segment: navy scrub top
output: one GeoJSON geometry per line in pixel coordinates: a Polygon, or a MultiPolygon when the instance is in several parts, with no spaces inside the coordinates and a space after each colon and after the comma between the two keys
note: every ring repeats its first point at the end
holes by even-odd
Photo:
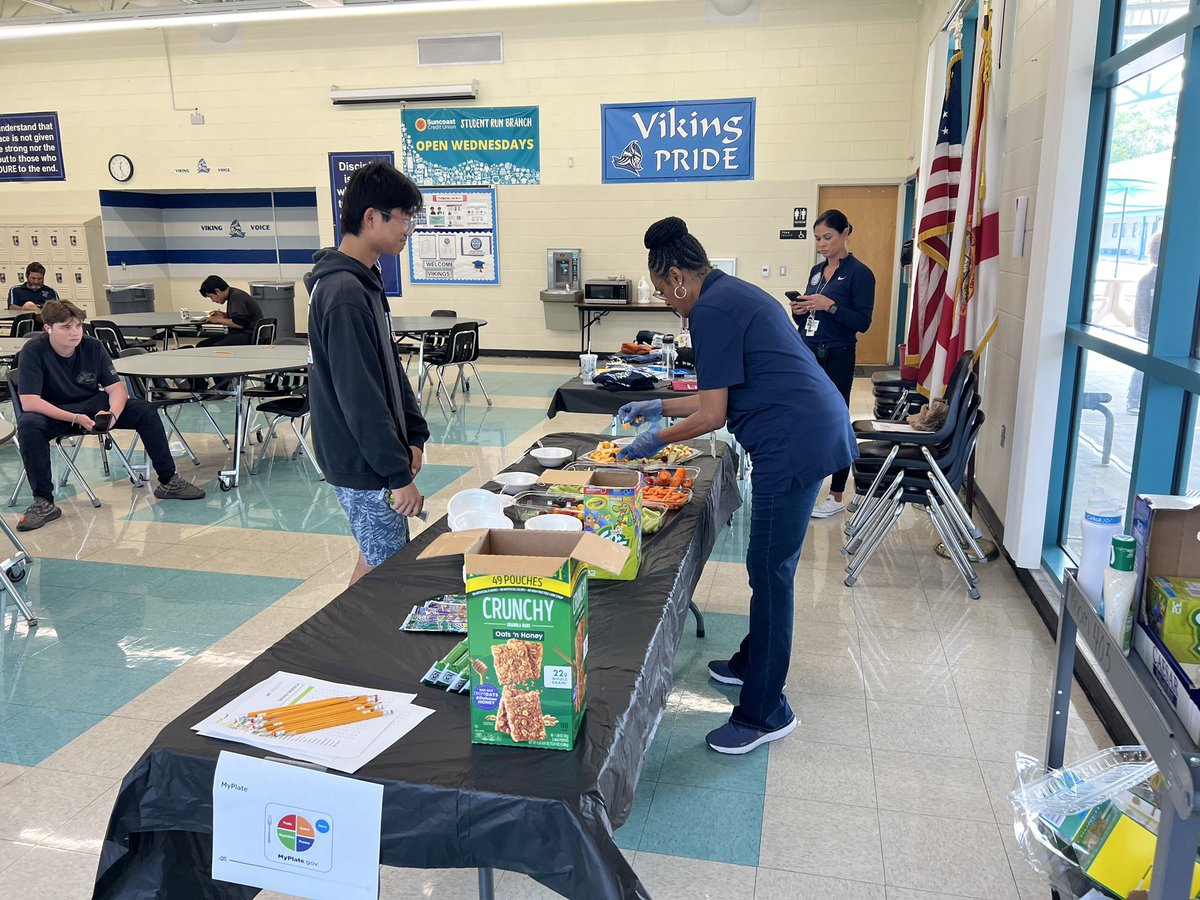
{"type": "Polygon", "coordinates": [[[823,260],[811,269],[808,283],[800,291],[801,295],[821,293],[839,306],[836,313],[821,311],[793,316],[805,343],[813,349],[823,345],[830,349],[856,345],[858,333],[867,331],[871,324],[876,286],[875,278],[869,267],[850,254],[843,258],[830,283],[822,284],[826,264],[823,260]],[[803,336],[808,315],[815,315],[819,322],[816,334],[811,337],[803,336]]]}
{"type": "Polygon", "coordinates": [[[695,355],[699,390],[728,389],[728,427],[753,460],[753,489],[761,494],[787,489],[793,479],[807,485],[851,464],[857,450],[845,402],[800,337],[780,303],[760,288],[715,269],[707,276],[688,319],[695,355]]]}

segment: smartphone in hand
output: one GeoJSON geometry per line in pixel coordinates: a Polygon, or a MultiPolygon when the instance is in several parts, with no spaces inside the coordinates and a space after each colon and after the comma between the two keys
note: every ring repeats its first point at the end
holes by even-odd
{"type": "Polygon", "coordinates": [[[801,296],[799,292],[794,290],[792,291],[786,291],[785,296],[789,301],[793,302],[797,302],[801,296]]]}
{"type": "Polygon", "coordinates": [[[112,426],[114,418],[111,412],[107,411],[99,411],[93,418],[94,425],[93,431],[97,433],[106,433],[112,426]]]}

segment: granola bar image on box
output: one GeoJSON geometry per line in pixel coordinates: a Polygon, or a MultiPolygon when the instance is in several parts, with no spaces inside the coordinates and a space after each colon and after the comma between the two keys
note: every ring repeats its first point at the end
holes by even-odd
{"type": "Polygon", "coordinates": [[[511,729],[508,716],[506,694],[508,689],[504,688],[495,715],[495,730],[498,732],[508,734],[511,729]]]}
{"type": "Polygon", "coordinates": [[[543,651],[541,643],[510,638],[506,643],[493,645],[491,649],[498,682],[502,685],[523,683],[539,679],[542,673],[543,651]]]}
{"type": "MultiPolygon", "coordinates": [[[[514,742],[523,742],[543,740],[547,737],[540,698],[540,691],[523,691],[506,685],[502,690],[501,706],[505,709],[508,731],[514,742]]],[[[499,731],[500,718],[498,713],[497,718],[497,726],[499,731]]]]}

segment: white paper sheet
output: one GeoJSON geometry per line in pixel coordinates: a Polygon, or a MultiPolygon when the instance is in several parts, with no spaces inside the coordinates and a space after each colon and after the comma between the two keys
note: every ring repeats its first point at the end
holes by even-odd
{"type": "Polygon", "coordinates": [[[352,774],[423,721],[433,710],[413,705],[416,694],[385,691],[280,672],[250,689],[193,727],[200,735],[247,744],[352,774]],[[341,696],[355,696],[375,693],[389,712],[387,716],[299,735],[259,735],[239,725],[240,721],[247,712],[341,696]]]}
{"type": "Polygon", "coordinates": [[[214,879],[275,890],[315,900],[377,900],[383,786],[299,767],[221,751],[213,783],[213,842],[212,875],[214,879]]]}

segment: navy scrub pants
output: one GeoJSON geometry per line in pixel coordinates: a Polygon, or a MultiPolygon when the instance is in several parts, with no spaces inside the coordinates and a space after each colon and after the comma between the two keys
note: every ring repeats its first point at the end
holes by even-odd
{"type": "Polygon", "coordinates": [[[813,508],[823,479],[805,485],[794,479],[786,489],[768,493],[752,492],[751,525],[747,562],[751,591],[749,632],[742,641],[739,651],[729,660],[730,668],[744,680],[739,699],[730,718],[733,722],[763,731],[776,730],[792,720],[793,712],[782,693],[790,663],[794,609],[794,576],[813,508]]]}

